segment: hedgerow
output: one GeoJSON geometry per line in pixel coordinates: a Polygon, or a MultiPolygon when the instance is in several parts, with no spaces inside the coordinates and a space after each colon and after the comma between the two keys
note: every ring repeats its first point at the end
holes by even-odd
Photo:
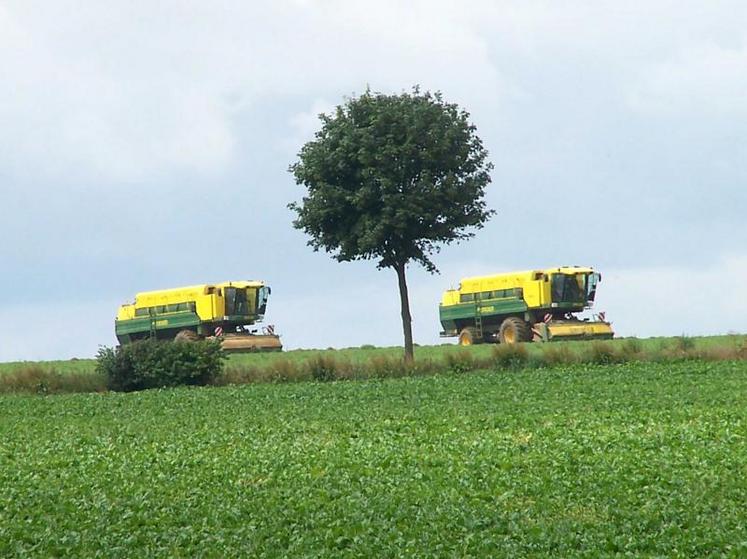
{"type": "Polygon", "coordinates": [[[71,392],[98,392],[106,390],[136,390],[146,387],[164,387],[185,384],[237,385],[242,384],[316,381],[320,382],[467,373],[480,370],[512,370],[549,369],[575,364],[605,364],[638,362],[673,363],[684,361],[747,361],[747,337],[736,335],[719,337],[695,339],[681,336],[675,338],[642,340],[631,338],[610,341],[507,345],[480,345],[462,348],[450,345],[418,347],[415,363],[406,363],[399,354],[400,348],[387,348],[331,350],[295,350],[278,354],[255,353],[231,356],[225,367],[216,363],[209,373],[196,371],[209,355],[208,361],[219,359],[217,343],[205,354],[199,343],[195,346],[167,347],[122,350],[106,348],[100,352],[99,361],[77,360],[40,363],[0,364],[0,393],[30,393],[49,394],[71,392]],[[141,366],[132,362],[136,354],[141,366]],[[196,351],[201,357],[189,356],[196,351]]]}

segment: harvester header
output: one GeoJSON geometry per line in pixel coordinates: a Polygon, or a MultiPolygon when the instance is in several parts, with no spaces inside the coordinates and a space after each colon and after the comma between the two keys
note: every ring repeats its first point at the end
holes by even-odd
{"type": "Polygon", "coordinates": [[[548,341],[565,339],[612,338],[614,332],[602,313],[594,320],[576,318],[575,314],[592,307],[601,276],[590,267],[563,266],[560,267],[463,278],[457,289],[451,289],[444,292],[439,308],[440,319],[443,329],[441,337],[458,336],[460,345],[488,342],[512,343],[528,341],[548,341]]]}

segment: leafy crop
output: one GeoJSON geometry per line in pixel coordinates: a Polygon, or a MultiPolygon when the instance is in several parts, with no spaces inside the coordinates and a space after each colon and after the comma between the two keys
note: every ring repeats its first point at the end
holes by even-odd
{"type": "Polygon", "coordinates": [[[743,362],[682,360],[675,363],[631,363],[602,366],[580,365],[355,382],[313,382],[40,397],[0,396],[0,556],[192,557],[263,556],[355,557],[434,556],[484,557],[745,556],[747,546],[747,368],[743,362]]]}

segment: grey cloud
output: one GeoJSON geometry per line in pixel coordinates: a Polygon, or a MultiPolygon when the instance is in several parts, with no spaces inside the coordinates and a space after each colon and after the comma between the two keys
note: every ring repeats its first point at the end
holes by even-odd
{"type": "MultiPolygon", "coordinates": [[[[315,116],[369,85],[375,90],[401,91],[419,82],[469,109],[496,166],[487,200],[499,213],[472,241],[443,249],[436,261],[444,275],[432,277],[415,268],[411,273],[417,342],[437,342],[437,303],[441,290],[469,273],[585,263],[621,275],[619,283],[608,282],[610,316],[619,313],[623,333],[668,333],[664,321],[636,331],[625,307],[648,274],[672,276],[704,269],[698,289],[722,273],[732,273],[747,245],[744,108],[737,91],[742,90],[746,10],[741,3],[487,2],[390,2],[160,3],[9,3],[0,8],[0,185],[0,305],[17,313],[22,300],[48,308],[54,323],[42,335],[74,328],[66,355],[93,354],[96,341],[109,344],[116,305],[144,289],[245,277],[267,278],[275,289],[268,319],[276,324],[290,347],[400,343],[395,280],[369,263],[338,264],[307,249],[303,235],[291,228],[287,203],[303,195],[286,170],[300,146],[317,128],[315,116]],[[349,301],[374,301],[367,324],[338,336],[335,325],[356,320],[349,301]],[[71,317],[79,308],[90,320],[71,317]]],[[[46,356],[19,343],[2,358],[46,356]]],[[[683,316],[682,329],[694,331],[704,323],[683,316]]]]}

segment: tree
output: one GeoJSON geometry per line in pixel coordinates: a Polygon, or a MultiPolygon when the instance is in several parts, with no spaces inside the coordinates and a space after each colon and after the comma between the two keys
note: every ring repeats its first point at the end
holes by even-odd
{"type": "Polygon", "coordinates": [[[443,100],[440,93],[421,92],[416,86],[411,93],[388,95],[367,91],[362,95],[348,99],[330,115],[319,115],[322,125],[315,138],[302,147],[297,162],[289,167],[297,183],[309,190],[301,202],[288,205],[298,215],[292,224],[312,237],[308,243],[316,251],[323,248],[339,261],[375,259],[379,269],[393,268],[398,278],[406,361],[413,359],[411,318],[405,268],[413,260],[432,273],[438,272],[430,257],[441,249],[439,245],[470,238],[494,212],[486,208],[483,191],[490,182],[488,155],[467,112],[443,100]]]}

